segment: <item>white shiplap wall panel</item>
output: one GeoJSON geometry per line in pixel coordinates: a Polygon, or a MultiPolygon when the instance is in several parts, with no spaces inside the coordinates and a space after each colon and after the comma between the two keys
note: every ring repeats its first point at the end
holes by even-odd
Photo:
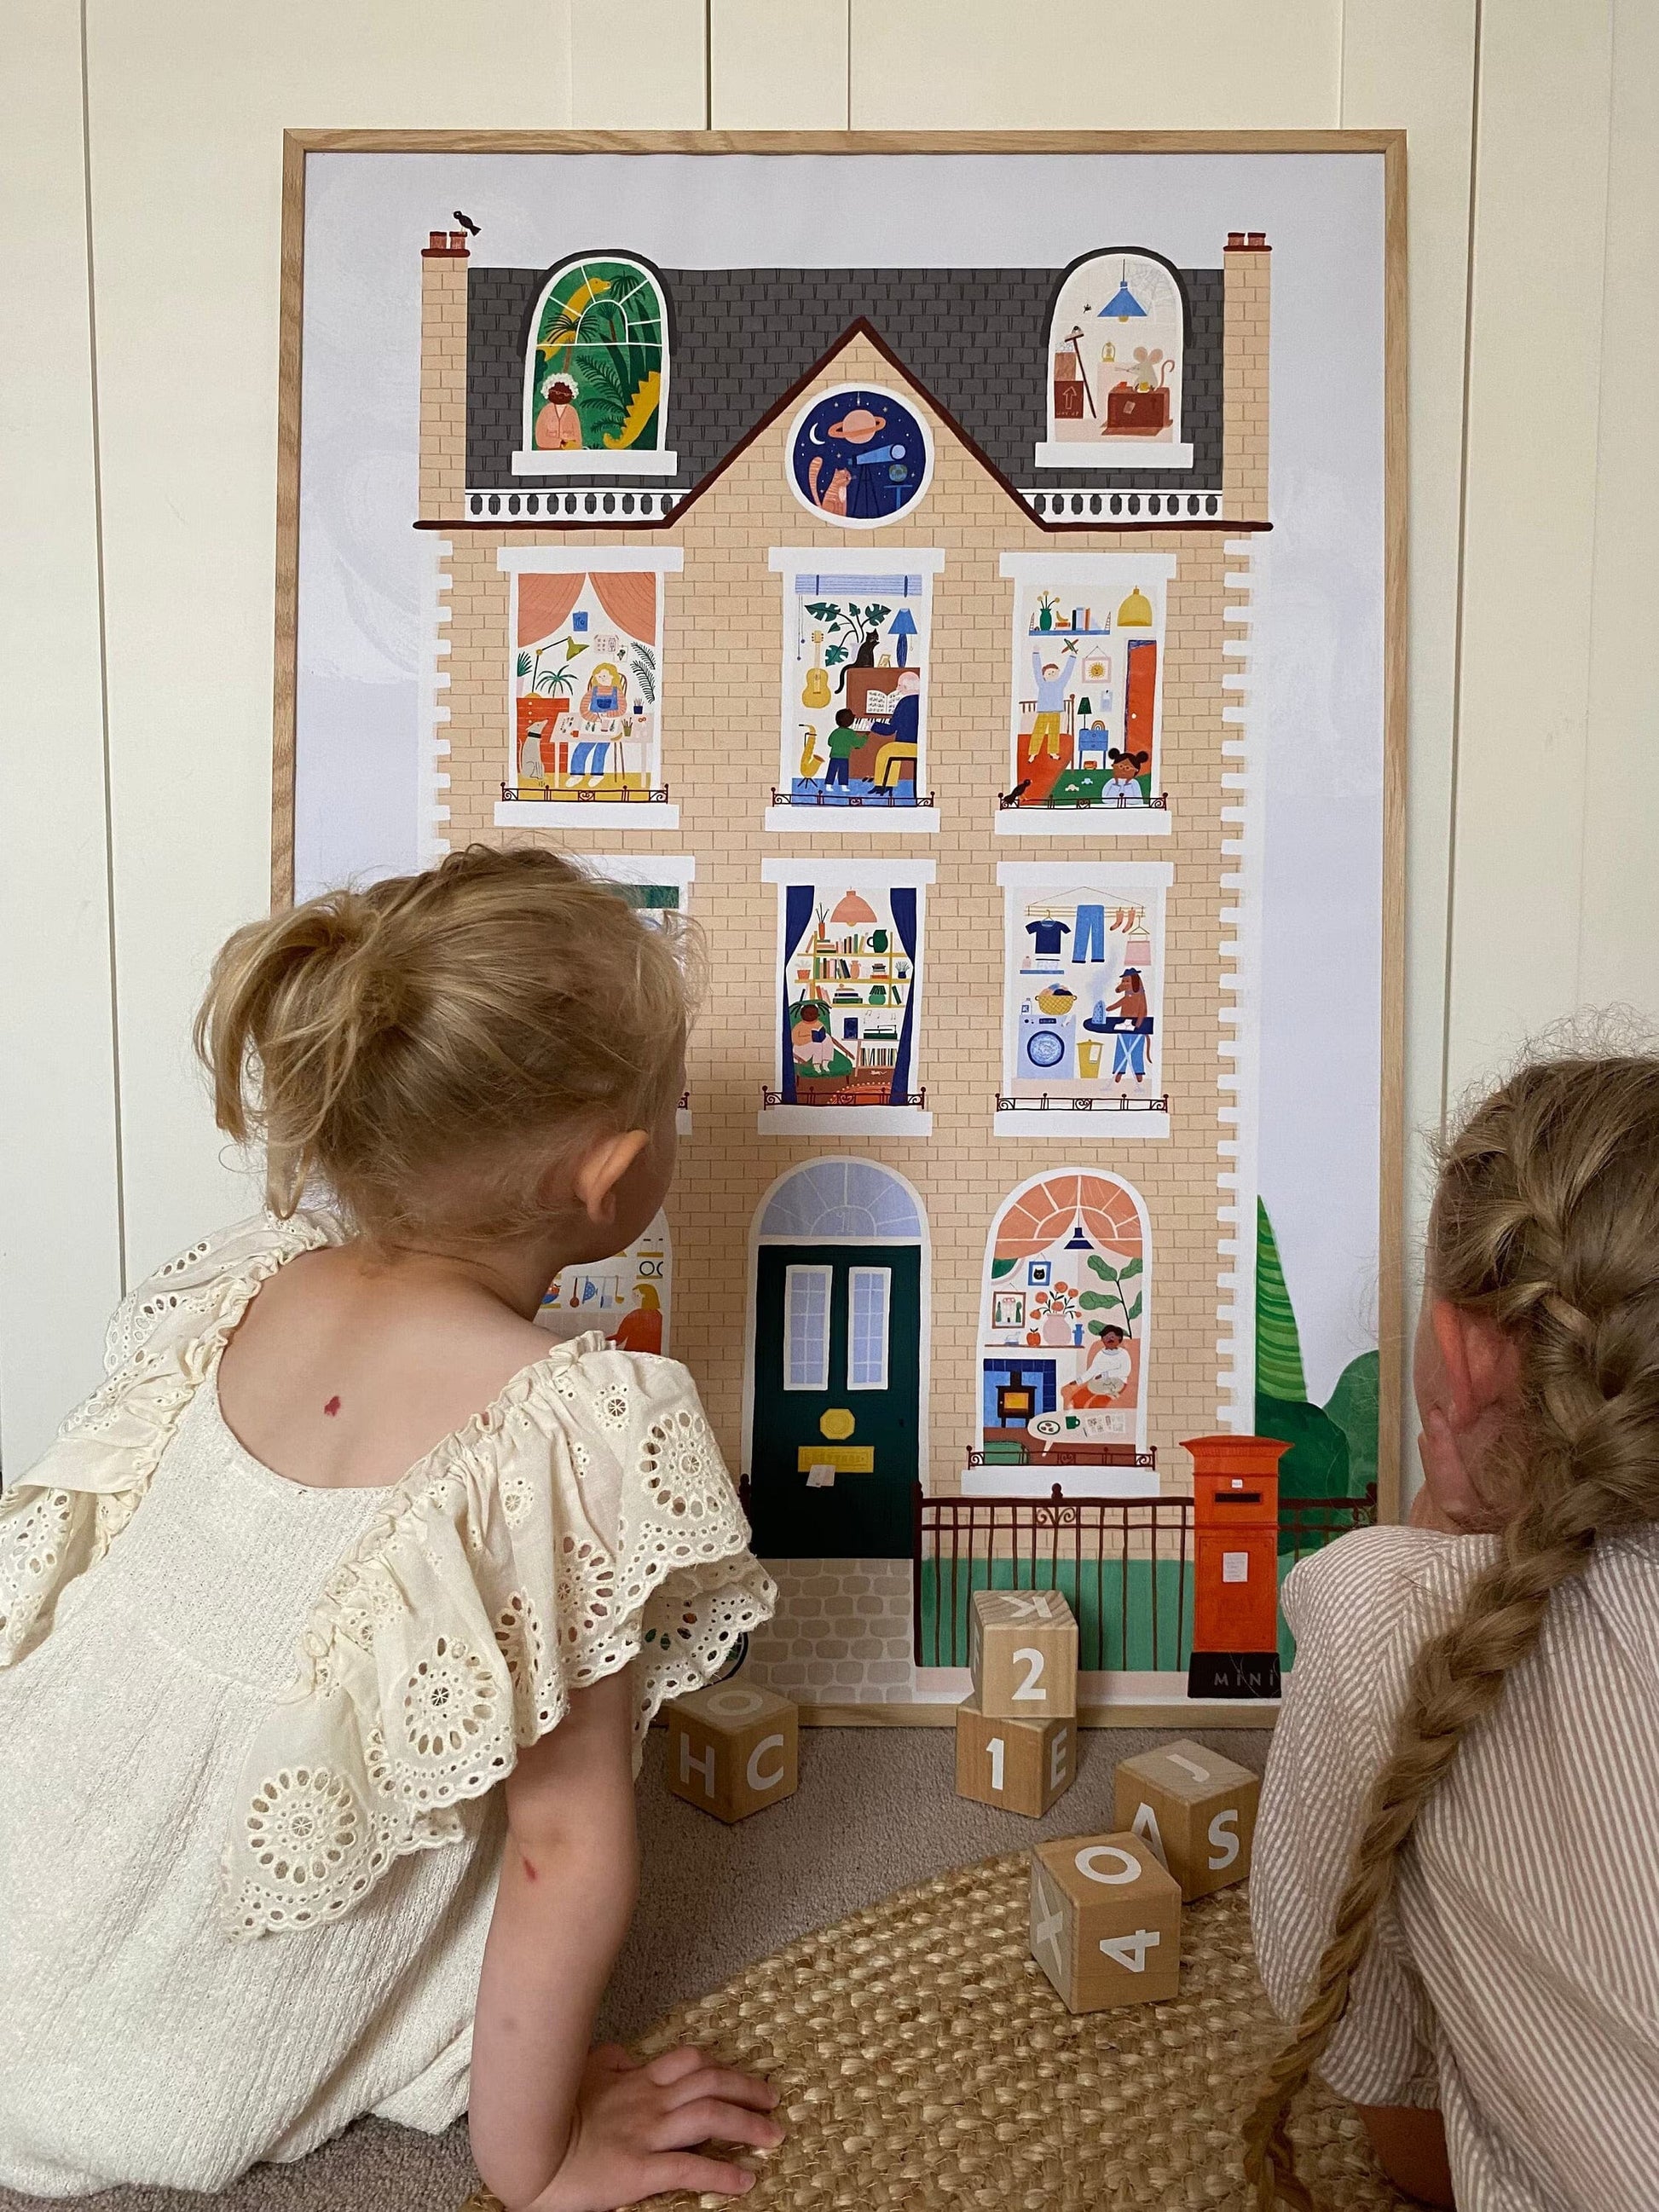
{"type": "Polygon", "coordinates": [[[100,636],[98,555],[79,19],[64,0],[12,0],[0,73],[0,198],[9,210],[9,247],[0,279],[0,663],[7,670],[3,735],[0,739],[0,817],[7,838],[0,884],[0,1468],[15,1480],[44,1447],[59,1419],[99,1378],[102,1326],[121,1291],[100,636]]]}
{"type": "MultiPolygon", "coordinates": [[[[549,19],[568,17],[568,114],[557,118],[576,127],[652,130],[703,129],[707,119],[704,67],[709,27],[703,0],[565,0],[565,4],[535,11],[549,19]]],[[[550,112],[538,118],[544,126],[556,119],[550,112]]],[[[477,13],[467,14],[468,24],[477,21],[477,13]]]]}
{"type": "Polygon", "coordinates": [[[1546,0],[1509,0],[1484,9],[1474,204],[1466,540],[1448,1031],[1448,1081],[1454,1094],[1498,1068],[1527,1035],[1579,1005],[1578,942],[1584,878],[1585,800],[1607,217],[1612,19],[1608,0],[1563,9],[1546,0]]]}
{"type": "Polygon", "coordinates": [[[710,48],[713,126],[730,130],[836,130],[848,126],[848,0],[711,0],[710,48]]]}
{"type": "Polygon", "coordinates": [[[1607,204],[1596,464],[1596,501],[1589,650],[1589,738],[1583,793],[1583,863],[1578,952],[1578,994],[1588,1006],[1622,1003],[1659,1026],[1659,657],[1655,642],[1659,617],[1659,11],[1650,0],[1617,0],[1613,33],[1607,204]]]}
{"type": "Polygon", "coordinates": [[[1334,127],[1340,90],[1341,0],[1249,0],[1249,4],[1215,5],[1215,0],[1164,0],[1150,9],[1142,0],[1040,0],[1040,5],[1012,5],[1006,0],[851,0],[853,124],[859,129],[1213,129],[1334,127]]]}
{"type": "MultiPolygon", "coordinates": [[[[556,127],[568,120],[570,30],[563,8],[521,0],[465,11],[440,0],[287,0],[280,9],[225,9],[215,0],[88,0],[88,72],[94,231],[100,337],[108,669],[128,1255],[139,1271],[250,1203],[250,1186],[225,1164],[188,1051],[188,1025],[214,950],[230,929],[268,907],[281,133],[285,127],[556,127]]],[[[629,46],[631,71],[648,79],[652,56],[629,46]]]]}
{"type": "MultiPolygon", "coordinates": [[[[1476,41],[1476,0],[1346,0],[1341,121],[1344,127],[1404,127],[1407,132],[1409,353],[1408,508],[1409,533],[1408,701],[1406,865],[1405,1106],[1407,1122],[1404,1308],[1382,1323],[1407,1329],[1419,1292],[1429,1178],[1426,1137],[1438,1127],[1442,1110],[1447,943],[1447,886],[1450,854],[1468,253],[1468,234],[1476,41]]],[[[1403,1462],[1407,1491],[1415,1486],[1415,1415],[1407,1395],[1403,1462]]]]}

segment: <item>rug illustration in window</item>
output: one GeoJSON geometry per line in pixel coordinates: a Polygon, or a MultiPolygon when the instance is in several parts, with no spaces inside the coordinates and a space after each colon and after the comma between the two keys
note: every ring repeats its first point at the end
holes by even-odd
{"type": "Polygon", "coordinates": [[[1161,782],[1162,663],[1166,639],[1166,586],[1176,563],[1170,554],[1138,553],[1095,555],[1004,554],[1000,572],[1013,584],[1010,779],[1001,795],[998,830],[1021,835],[1057,833],[1166,835],[1169,802],[1161,782]]]}
{"type": "Polygon", "coordinates": [[[532,314],[525,366],[521,447],[513,454],[513,472],[522,477],[672,474],[678,463],[666,440],[670,372],[670,317],[665,290],[656,272],[642,259],[615,253],[593,253],[568,261],[550,272],[532,314]]]}
{"type": "Polygon", "coordinates": [[[1087,1113],[1097,1131],[1116,1136],[1164,1137],[1170,1132],[1170,1101],[1164,1077],[1162,1006],[1167,891],[1174,874],[1169,862],[1001,863],[997,870],[1005,907],[1005,972],[1002,1082],[996,1103],[995,1134],[1026,1138],[1053,1133],[1061,1118],[1087,1113]]]}
{"type": "Polygon", "coordinates": [[[918,1195],[902,1177],[868,1159],[822,1158],[787,1172],[761,1201],[754,1233],[754,1305],[747,1381],[746,1452],[755,1548],[762,1557],[898,1558],[910,1555],[912,1492],[922,1463],[921,1415],[927,1287],[926,1221],[918,1195]]]}
{"type": "Polygon", "coordinates": [[[763,1132],[790,1129],[925,1135],[933,1126],[918,1069],[923,890],[933,878],[933,863],[768,860],[762,878],[778,887],[777,1079],[763,1095],[759,1126],[763,1132]]]}
{"type": "Polygon", "coordinates": [[[596,1329],[620,1350],[659,1354],[667,1351],[672,1261],[671,1240],[665,1216],[659,1211],[636,1243],[612,1258],[563,1269],[548,1289],[537,1317],[538,1324],[561,1342],[596,1329]]]}
{"type": "Polygon", "coordinates": [[[497,825],[551,822],[550,807],[592,825],[676,826],[678,809],[671,806],[660,763],[664,578],[683,564],[679,550],[624,548],[602,553],[562,548],[503,548],[496,562],[512,574],[510,685],[512,720],[497,825]]]}
{"type": "Polygon", "coordinates": [[[773,548],[769,558],[783,585],[783,630],[781,762],[765,826],[770,830],[823,828],[826,811],[854,814],[860,829],[934,830],[938,817],[926,777],[926,742],[933,579],[945,558],[937,550],[883,550],[866,562],[834,558],[820,549],[773,548]]]}
{"type": "Polygon", "coordinates": [[[1150,1242],[1145,1202],[1128,1183],[1097,1170],[1054,1170],[1018,1186],[997,1216],[988,1243],[981,1302],[978,1450],[970,1455],[969,1487],[1017,1487],[1013,1469],[1040,1470],[1042,1488],[1058,1480],[1069,1494],[1139,1495],[1155,1488],[1146,1443],[1146,1371],[1150,1242]]]}
{"type": "MultiPolygon", "coordinates": [[[[696,878],[696,857],[653,855],[641,857],[612,854],[572,855],[577,865],[611,884],[630,907],[640,912],[647,921],[667,920],[689,912],[691,885],[696,878]]],[[[690,1097],[689,1090],[680,1097],[677,1121],[678,1133],[683,1136],[691,1133],[690,1097]]]]}
{"type": "Polygon", "coordinates": [[[1184,285],[1174,264],[1146,250],[1115,249],[1084,256],[1062,273],[1056,287],[1048,322],[1048,435],[1034,456],[1040,467],[1192,467],[1193,449],[1182,437],[1182,370],[1191,323],[1184,285]]]}
{"type": "Polygon", "coordinates": [[[921,419],[904,400],[879,386],[842,386],[805,403],[791,425],[786,461],[789,482],[797,499],[816,516],[850,529],[879,528],[915,507],[929,487],[933,463],[932,440],[921,419]]]}

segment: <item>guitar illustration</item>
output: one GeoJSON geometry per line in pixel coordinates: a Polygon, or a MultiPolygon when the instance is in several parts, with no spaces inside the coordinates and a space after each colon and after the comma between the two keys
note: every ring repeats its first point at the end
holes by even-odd
{"type": "Polygon", "coordinates": [[[801,696],[803,705],[811,709],[821,709],[830,706],[831,696],[829,678],[821,660],[824,632],[816,629],[811,634],[815,653],[814,665],[808,671],[801,696]]]}

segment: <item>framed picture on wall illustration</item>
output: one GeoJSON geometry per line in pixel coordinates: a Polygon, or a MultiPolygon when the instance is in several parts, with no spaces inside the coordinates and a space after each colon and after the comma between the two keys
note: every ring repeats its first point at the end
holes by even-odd
{"type": "Polygon", "coordinates": [[[690,911],[708,946],[708,998],[691,1042],[678,1179],[636,1245],[548,1286],[544,1325],[690,1365],[782,1595],[779,1622],[755,1637],[745,1677],[817,1717],[947,1721],[967,1685],[978,1598],[1045,1590],[1070,1608],[1085,1717],[1252,1720],[1289,1659],[1276,1589],[1297,1555],[1399,1506],[1403,593],[1403,139],[1386,132],[1126,136],[292,133],[286,144],[274,881],[278,899],[428,861],[474,839],[564,850],[645,914],[690,911]]]}

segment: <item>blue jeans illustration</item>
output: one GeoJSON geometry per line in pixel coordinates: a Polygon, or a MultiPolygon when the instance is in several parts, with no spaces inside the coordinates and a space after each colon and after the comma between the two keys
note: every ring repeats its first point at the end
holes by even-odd
{"type": "Polygon", "coordinates": [[[579,743],[574,750],[571,760],[571,773],[575,775],[602,775],[611,741],[605,739],[589,739],[579,743]]]}
{"type": "Polygon", "coordinates": [[[1131,1073],[1138,1080],[1145,1076],[1146,1067],[1146,1036],[1142,1031],[1120,1031],[1116,1035],[1115,1042],[1114,1077],[1131,1073]]]}
{"type": "Polygon", "coordinates": [[[1070,957],[1074,963],[1088,961],[1100,963],[1105,960],[1105,919],[1103,905],[1085,904],[1077,907],[1074,940],[1070,957]]]}
{"type": "Polygon", "coordinates": [[[837,785],[848,786],[850,779],[850,758],[845,756],[832,756],[829,763],[825,781],[826,787],[837,785]]]}

